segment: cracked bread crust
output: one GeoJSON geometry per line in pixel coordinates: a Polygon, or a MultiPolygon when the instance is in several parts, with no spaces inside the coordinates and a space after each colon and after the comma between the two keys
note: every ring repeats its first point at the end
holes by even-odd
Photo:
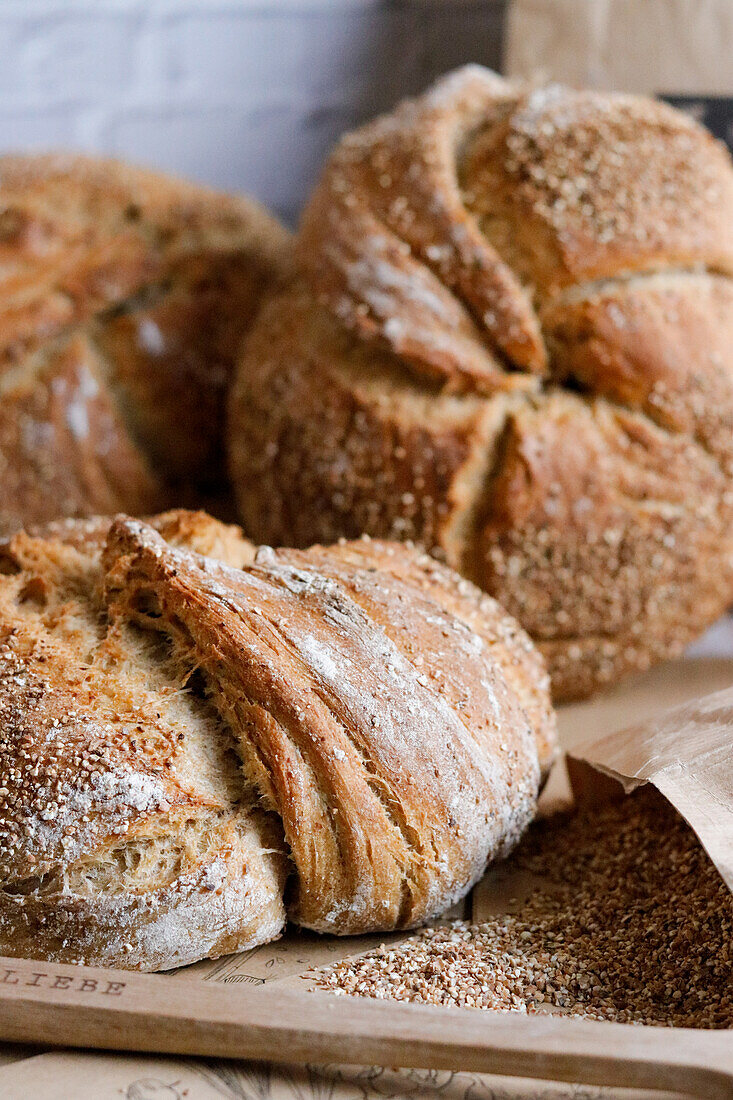
{"type": "MultiPolygon", "coordinates": [[[[103,600],[101,556],[110,520],[60,522],[42,534],[17,533],[0,551],[0,948],[3,954],[140,969],[165,969],[260,944],[279,936],[285,921],[283,891],[288,869],[279,824],[260,807],[254,792],[241,783],[231,742],[206,700],[188,691],[169,653],[123,622],[110,622],[103,600]]],[[[217,547],[238,563],[254,549],[231,529],[201,514],[170,513],[152,521],[173,542],[199,548],[217,547]]]]}
{"type": "Polygon", "coordinates": [[[111,161],[70,155],[0,157],[0,249],[2,304],[0,312],[0,536],[27,525],[67,515],[113,514],[120,509],[143,515],[185,498],[185,491],[218,493],[222,488],[221,440],[224,397],[239,345],[265,294],[290,267],[290,244],[287,232],[255,203],[111,161]]]}
{"type": "Polygon", "coordinates": [[[548,660],[555,700],[574,699],[675,654],[727,608],[733,587],[733,175],[729,155],[703,129],[673,109],[643,98],[516,86],[471,66],[339,142],[305,213],[297,242],[300,275],[266,307],[247,340],[230,401],[230,464],[243,520],[254,538],[296,546],[360,535],[415,540],[496,597],[535,639],[548,660]]]}
{"type": "Polygon", "coordinates": [[[163,969],[254,946],[279,936],[287,917],[310,928],[343,934],[413,926],[446,909],[468,890],[490,861],[513,847],[534,813],[539,783],[556,751],[555,721],[543,662],[522,630],[487,597],[424,553],[404,546],[363,541],[302,551],[254,550],[237,532],[200,513],[175,512],[150,519],[62,521],[34,534],[21,531],[0,548],[0,953],[144,969],[163,969]]]}

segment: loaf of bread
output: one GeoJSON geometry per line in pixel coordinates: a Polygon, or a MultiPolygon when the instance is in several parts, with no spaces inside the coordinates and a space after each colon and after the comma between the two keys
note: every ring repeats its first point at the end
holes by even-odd
{"type": "Polygon", "coordinates": [[[126,511],[142,513],[199,495],[217,495],[222,489],[222,422],[224,397],[236,353],[264,293],[289,268],[290,244],[287,232],[256,204],[110,161],[74,156],[0,157],[0,535],[61,516],[126,511]]]}
{"type": "Polygon", "coordinates": [[[176,512],[143,522],[125,517],[59,522],[35,533],[18,532],[0,547],[0,954],[158,970],[254,946],[279,936],[287,918],[316,930],[343,934],[415,926],[464,895],[488,863],[510,849],[532,817],[539,783],[555,751],[555,729],[543,661],[523,631],[491,599],[425,554],[404,546],[363,540],[304,551],[255,549],[237,532],[200,513],[176,512]]]}
{"type": "Polygon", "coordinates": [[[637,97],[510,85],[486,71],[473,66],[447,77],[428,93],[340,141],[305,212],[298,242],[300,274],[263,312],[247,340],[230,406],[231,467],[246,529],[257,540],[296,546],[360,535],[417,540],[498,599],[538,643],[548,662],[556,699],[576,697],[677,653],[723,611],[733,595],[733,173],[729,154],[696,123],[661,103],[637,97]]]}

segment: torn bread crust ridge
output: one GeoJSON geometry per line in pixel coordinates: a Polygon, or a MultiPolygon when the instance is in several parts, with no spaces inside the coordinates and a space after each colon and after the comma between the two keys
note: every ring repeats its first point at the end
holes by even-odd
{"type": "MultiPolygon", "coordinates": [[[[292,918],[308,927],[342,933],[366,931],[377,919],[382,927],[419,923],[442,909],[480,875],[493,850],[511,847],[531,814],[538,781],[537,750],[526,719],[498,673],[499,717],[492,732],[470,731],[435,686],[404,658],[405,632],[386,632],[360,588],[357,602],[339,578],[339,548],[302,554],[262,552],[244,574],[172,550],[136,521],[122,520],[113,526],[106,554],[108,599],[117,613],[137,617],[140,624],[171,634],[181,654],[193,654],[207,678],[210,696],[226,723],[235,726],[245,770],[252,757],[242,743],[257,741],[251,780],[280,815],[298,879],[292,918]],[[503,721],[516,727],[512,751],[491,753],[503,721]],[[313,836],[324,851],[314,863],[313,836]]],[[[391,607],[400,609],[411,596],[389,584],[391,607]]],[[[472,658],[477,668],[485,659],[479,639],[472,658]]],[[[348,569],[355,585],[363,585],[368,574],[348,569]]]]}

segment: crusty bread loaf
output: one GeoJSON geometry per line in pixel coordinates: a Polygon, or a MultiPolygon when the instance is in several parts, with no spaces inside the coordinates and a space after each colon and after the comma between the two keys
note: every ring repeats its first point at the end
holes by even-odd
{"type": "Polygon", "coordinates": [[[532,816],[540,779],[556,749],[547,673],[530,640],[494,602],[428,556],[404,546],[363,541],[301,552],[252,548],[237,532],[202,514],[178,512],[144,522],[125,518],[57,523],[38,533],[16,533],[0,551],[0,954],[158,970],[256,945],[279,936],[287,916],[308,927],[340,934],[415,925],[446,908],[469,888],[489,861],[510,849],[532,816]]]}
{"type": "Polygon", "coordinates": [[[729,155],[702,128],[670,107],[641,98],[511,85],[474,66],[442,80],[432,91],[340,141],[303,218],[298,244],[301,273],[264,311],[249,337],[230,405],[231,467],[246,528],[255,539],[301,546],[360,533],[417,540],[500,600],[533,637],[547,657],[556,699],[579,696],[679,651],[725,609],[733,590],[733,174],[729,155]]]}
{"type": "Polygon", "coordinates": [[[111,161],[60,155],[0,159],[0,534],[65,515],[149,511],[200,492],[216,494],[222,490],[221,437],[224,395],[241,338],[252,320],[264,292],[289,268],[290,244],[287,232],[257,204],[111,161]]]}

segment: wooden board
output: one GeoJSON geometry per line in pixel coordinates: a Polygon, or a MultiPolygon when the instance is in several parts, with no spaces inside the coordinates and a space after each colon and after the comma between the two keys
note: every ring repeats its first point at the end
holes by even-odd
{"type": "Polygon", "coordinates": [[[733,1099],[733,1035],[729,1032],[709,1032],[667,1028],[646,1028],[617,1024],[423,1006],[347,998],[277,988],[222,990],[204,983],[173,982],[158,976],[0,958],[0,1040],[50,1045],[268,1060],[281,1063],[342,1063],[453,1069],[591,1084],[676,1090],[712,1100],[733,1099]]]}

